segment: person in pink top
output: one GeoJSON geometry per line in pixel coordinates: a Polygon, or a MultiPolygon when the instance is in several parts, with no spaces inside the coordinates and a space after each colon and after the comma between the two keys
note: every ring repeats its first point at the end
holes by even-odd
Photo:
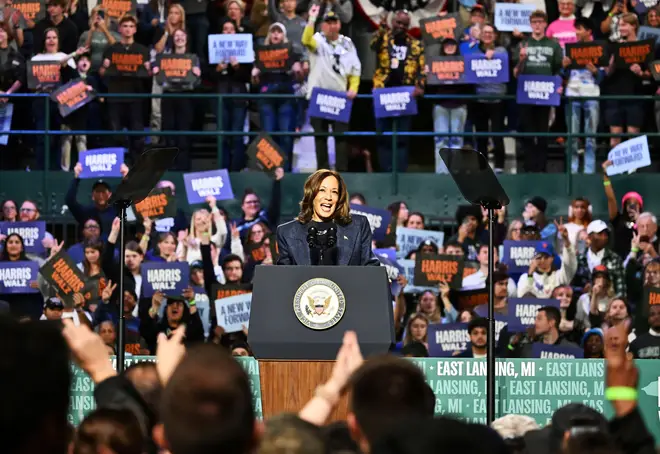
{"type": "Polygon", "coordinates": [[[566,43],[573,43],[577,42],[576,30],[574,24],[575,17],[574,13],[575,9],[575,5],[574,0],[559,0],[558,4],[559,8],[560,17],[549,25],[546,31],[546,36],[557,40],[562,48],[563,50],[566,43]]]}

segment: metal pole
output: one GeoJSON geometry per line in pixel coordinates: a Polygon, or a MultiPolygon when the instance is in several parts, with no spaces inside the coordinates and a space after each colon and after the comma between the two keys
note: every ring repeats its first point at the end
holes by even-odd
{"type": "Polygon", "coordinates": [[[125,224],[126,218],[127,202],[122,200],[117,202],[119,210],[120,226],[119,244],[120,248],[119,273],[119,313],[120,317],[119,322],[117,361],[117,371],[119,375],[124,371],[125,351],[125,323],[126,323],[124,311],[124,307],[125,303],[124,299],[125,279],[124,273],[125,269],[125,263],[124,259],[125,253],[125,224]]]}
{"type": "Polygon", "coordinates": [[[494,225],[494,209],[490,205],[488,208],[488,227],[489,237],[488,260],[488,323],[487,346],[487,391],[486,395],[487,403],[487,424],[489,425],[494,421],[496,413],[495,398],[496,381],[495,332],[494,295],[493,269],[494,271],[494,237],[493,233],[494,225]]]}
{"type": "Polygon", "coordinates": [[[395,117],[392,122],[392,179],[392,195],[398,194],[398,174],[397,165],[398,159],[397,136],[397,130],[398,122],[395,117]]]}

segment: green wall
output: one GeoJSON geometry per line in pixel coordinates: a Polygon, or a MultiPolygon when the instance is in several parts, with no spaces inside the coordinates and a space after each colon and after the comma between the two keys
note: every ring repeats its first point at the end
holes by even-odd
{"type": "MultiPolygon", "coordinates": [[[[453,219],[456,206],[465,202],[451,178],[447,176],[424,173],[408,173],[394,177],[390,174],[347,174],[345,176],[350,192],[362,192],[372,206],[383,207],[395,200],[404,200],[411,210],[423,212],[432,219],[453,219]]],[[[602,177],[598,175],[568,177],[564,174],[527,174],[523,175],[504,175],[500,179],[511,200],[510,213],[521,212],[524,200],[534,195],[540,195],[548,199],[548,215],[553,216],[565,215],[571,198],[585,195],[592,203],[594,216],[606,217],[607,209],[602,183],[602,177]]],[[[72,177],[72,173],[56,172],[3,172],[0,181],[0,199],[13,198],[19,203],[25,199],[34,199],[46,217],[57,218],[64,203],[64,196],[72,177]]],[[[240,197],[246,188],[253,187],[266,203],[270,199],[272,180],[260,172],[243,172],[231,174],[233,190],[239,200],[222,203],[234,216],[240,214],[240,197]]],[[[630,176],[621,176],[613,178],[613,185],[619,200],[626,191],[635,190],[641,193],[650,204],[645,209],[660,213],[660,198],[651,196],[659,179],[656,174],[644,173],[630,176]]],[[[283,185],[282,212],[284,220],[296,214],[306,175],[292,174],[284,176],[283,185]]],[[[171,173],[166,176],[175,182],[180,206],[187,206],[181,173],[171,173]]],[[[92,180],[86,180],[81,184],[78,201],[88,202],[92,180]]],[[[118,179],[109,179],[114,186],[118,179]]]]}

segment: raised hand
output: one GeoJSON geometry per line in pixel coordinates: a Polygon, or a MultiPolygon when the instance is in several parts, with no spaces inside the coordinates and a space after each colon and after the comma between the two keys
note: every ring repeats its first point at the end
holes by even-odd
{"type": "Polygon", "coordinates": [[[112,226],[111,228],[112,232],[119,233],[119,232],[121,225],[120,219],[117,216],[113,221],[112,226]]]}
{"type": "Polygon", "coordinates": [[[185,347],[183,343],[186,328],[185,323],[176,328],[169,339],[163,332],[159,334],[157,340],[157,349],[156,353],[157,361],[156,363],[158,374],[162,384],[165,385],[169,380],[172,374],[182,359],[185,354],[185,347]]]}
{"type": "Polygon", "coordinates": [[[113,284],[111,280],[109,280],[106,286],[103,290],[101,294],[101,300],[105,302],[109,302],[117,286],[117,284],[113,284]]]}
{"type": "Polygon", "coordinates": [[[53,257],[59,253],[64,245],[64,241],[59,242],[59,244],[56,239],[50,250],[50,255],[49,259],[53,257]]]}
{"type": "Polygon", "coordinates": [[[556,220],[555,219],[554,223],[557,228],[558,232],[561,236],[561,237],[564,241],[564,245],[568,245],[569,239],[568,231],[566,227],[563,222],[563,217],[560,217],[560,221],[558,224],[556,220]]]}
{"type": "Polygon", "coordinates": [[[217,201],[214,196],[208,195],[205,200],[211,209],[212,210],[216,208],[217,204],[217,201]]]}

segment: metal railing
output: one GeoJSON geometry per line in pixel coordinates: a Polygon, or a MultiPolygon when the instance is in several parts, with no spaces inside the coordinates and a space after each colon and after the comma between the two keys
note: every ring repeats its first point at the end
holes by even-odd
{"type": "MultiPolygon", "coordinates": [[[[137,94],[98,94],[103,98],[144,99],[160,98],[216,100],[216,129],[201,131],[126,131],[96,130],[72,131],[50,130],[50,112],[51,106],[49,94],[23,93],[2,96],[10,99],[21,98],[43,98],[44,104],[45,126],[44,130],[13,130],[0,133],[8,135],[44,135],[45,158],[44,169],[50,169],[51,136],[82,135],[109,136],[176,136],[183,135],[195,137],[216,137],[217,168],[222,168],[223,154],[223,136],[257,136],[261,131],[226,131],[222,129],[223,121],[223,100],[230,99],[265,100],[270,99],[293,99],[300,98],[291,95],[273,94],[172,93],[154,94],[147,93],[137,94]]],[[[391,190],[393,195],[398,193],[398,151],[397,136],[418,137],[464,137],[468,138],[491,137],[509,137],[514,138],[529,137],[566,138],[564,154],[565,158],[566,190],[569,195],[572,189],[571,156],[571,146],[573,139],[594,137],[596,138],[629,137],[631,133],[584,133],[571,131],[571,117],[566,120],[568,130],[564,132],[449,132],[437,133],[433,131],[399,131],[395,120],[392,130],[381,132],[372,131],[322,132],[271,132],[272,136],[316,136],[372,137],[384,136],[392,138],[392,155],[391,190]]],[[[489,96],[475,95],[424,95],[425,100],[463,100],[467,102],[482,101],[498,101],[516,100],[514,95],[489,96]]],[[[565,100],[576,101],[596,100],[651,101],[660,100],[658,96],[615,96],[605,95],[597,97],[564,97],[565,100]]],[[[358,95],[357,99],[372,99],[373,95],[358,95]]],[[[642,133],[650,137],[660,137],[660,133],[642,133]]],[[[46,185],[46,177],[44,172],[44,185],[46,185]]]]}

